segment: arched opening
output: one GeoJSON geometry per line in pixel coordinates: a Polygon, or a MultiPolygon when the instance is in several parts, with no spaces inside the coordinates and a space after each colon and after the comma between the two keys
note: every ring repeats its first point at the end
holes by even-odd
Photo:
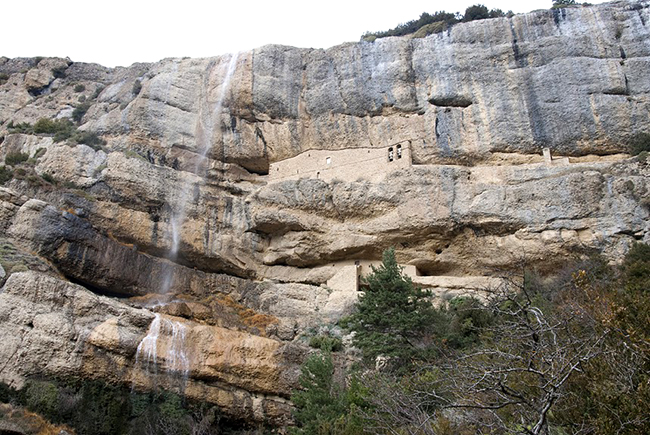
{"type": "Polygon", "coordinates": [[[401,145],[397,145],[396,150],[397,159],[401,159],[402,157],[402,149],[401,145]]]}
{"type": "Polygon", "coordinates": [[[388,161],[391,162],[394,160],[394,152],[393,147],[389,147],[388,150],[388,161]]]}

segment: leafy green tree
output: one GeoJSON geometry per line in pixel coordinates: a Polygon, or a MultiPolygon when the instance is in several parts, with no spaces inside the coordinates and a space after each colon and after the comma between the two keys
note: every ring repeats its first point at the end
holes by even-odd
{"type": "Polygon", "coordinates": [[[466,10],[463,19],[466,22],[490,18],[490,13],[487,7],[480,4],[479,4],[468,7],[466,10]]]}
{"type": "Polygon", "coordinates": [[[362,350],[364,359],[371,361],[379,356],[383,356],[402,366],[417,357],[423,356],[426,351],[426,340],[437,313],[429,300],[430,292],[414,287],[411,279],[403,273],[395,258],[395,252],[392,248],[384,251],[382,264],[378,267],[372,267],[372,272],[363,279],[367,287],[364,294],[360,296],[356,307],[357,311],[342,322],[345,328],[354,333],[353,344],[362,350]]]}
{"type": "Polygon", "coordinates": [[[576,4],[576,1],[574,0],[553,0],[553,8],[560,8],[576,4]]]}
{"type": "Polygon", "coordinates": [[[317,353],[311,355],[303,364],[299,381],[301,389],[292,395],[292,400],[296,408],[294,414],[298,427],[292,429],[292,434],[317,435],[350,435],[363,433],[363,423],[360,410],[365,407],[365,390],[353,375],[348,388],[341,387],[334,380],[334,366],[331,355],[317,353]]]}

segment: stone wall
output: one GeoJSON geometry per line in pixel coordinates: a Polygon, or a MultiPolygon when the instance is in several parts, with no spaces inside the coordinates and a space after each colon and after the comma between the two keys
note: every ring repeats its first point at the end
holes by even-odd
{"type": "Polygon", "coordinates": [[[294,157],[270,164],[269,173],[269,182],[307,178],[321,179],[328,182],[337,179],[345,181],[352,181],[363,179],[374,181],[395,170],[410,167],[412,163],[411,158],[410,141],[406,141],[382,148],[360,148],[340,150],[313,150],[302,153],[294,157]]]}

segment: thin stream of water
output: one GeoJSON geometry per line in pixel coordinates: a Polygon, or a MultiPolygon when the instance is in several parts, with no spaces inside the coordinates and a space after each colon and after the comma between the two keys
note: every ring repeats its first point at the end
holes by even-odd
{"type": "MultiPolygon", "coordinates": [[[[166,319],[160,314],[156,313],[147,334],[138,345],[136,355],[136,367],[140,367],[156,378],[158,374],[159,364],[166,374],[173,375],[179,378],[183,389],[189,376],[189,359],[185,344],[187,328],[182,323],[166,319]]],[[[192,172],[197,174],[205,164],[207,156],[211,149],[213,138],[213,128],[212,123],[219,122],[225,98],[237,65],[238,53],[232,55],[228,63],[214,108],[210,114],[208,122],[209,135],[197,135],[197,155],[192,172]]],[[[181,230],[186,217],[188,204],[193,196],[194,186],[189,183],[183,183],[177,204],[172,208],[171,225],[171,246],[167,257],[173,264],[177,260],[181,242],[181,230]]],[[[162,283],[161,293],[166,293],[171,289],[174,273],[174,267],[170,264],[165,271],[162,283]]]]}
{"type": "MultiPolygon", "coordinates": [[[[178,202],[172,212],[171,219],[171,246],[168,255],[168,259],[172,262],[176,262],[180,248],[182,225],[186,219],[187,207],[190,201],[194,196],[194,186],[189,183],[184,183],[180,193],[178,202]]],[[[228,63],[216,102],[210,116],[210,122],[219,122],[225,99],[231,81],[236,69],[239,53],[234,53],[228,63]]],[[[212,147],[212,125],[209,125],[210,134],[206,135],[197,135],[198,142],[205,142],[197,144],[198,155],[194,162],[193,173],[198,173],[200,169],[204,166],[207,156],[212,147]]],[[[162,284],[161,293],[167,293],[171,287],[173,280],[173,267],[168,267],[165,272],[162,284]]]]}

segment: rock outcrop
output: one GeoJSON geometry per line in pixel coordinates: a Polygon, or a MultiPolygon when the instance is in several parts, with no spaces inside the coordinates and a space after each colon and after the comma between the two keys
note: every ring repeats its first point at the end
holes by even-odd
{"type": "MultiPolygon", "coordinates": [[[[93,294],[80,286],[35,271],[11,274],[0,295],[0,337],[4,345],[0,357],[0,372],[3,378],[19,388],[28,376],[81,377],[131,385],[135,388],[151,388],[155,383],[173,389],[178,387],[171,373],[173,369],[172,331],[162,328],[157,339],[157,350],[150,362],[138,354],[139,346],[155,318],[149,310],[133,308],[119,301],[93,294]],[[151,371],[150,363],[158,365],[157,371],[151,371]]],[[[187,356],[189,372],[180,392],[191,398],[216,403],[230,418],[279,424],[287,423],[290,417],[289,394],[295,386],[303,351],[296,346],[271,339],[172,317],[165,316],[167,323],[176,322],[186,331],[182,343],[176,343],[187,356]]]]}
{"type": "MultiPolygon", "coordinates": [[[[417,269],[420,283],[444,294],[462,294],[458,282],[479,283],[522,258],[540,270],[552,270],[571,256],[599,253],[616,263],[634,241],[650,241],[649,167],[645,156],[629,156],[628,145],[640,133],[650,131],[650,2],[621,1],[589,7],[572,7],[460,24],[425,38],[388,38],[318,50],[269,45],[247,52],[206,59],[173,59],[112,69],[60,59],[0,59],[0,155],[5,162],[0,197],[0,281],[0,335],[7,344],[0,352],[0,379],[18,385],[31,375],[86,376],[147,388],[151,375],[138,361],[138,349],[154,321],[185,328],[189,352],[185,394],[218,404],[234,419],[288,423],[290,390],[296,385],[297,368],[306,355],[305,334],[319,328],[330,328],[352,308],[357,293],[325,286],[346,265],[379,259],[384,248],[396,247],[399,262],[417,269]],[[41,118],[58,119],[71,130],[61,137],[32,127],[41,118]],[[321,178],[318,168],[340,165],[335,176],[321,178]],[[397,144],[413,164],[398,163],[397,144]],[[300,163],[312,158],[309,173],[300,173],[300,163]],[[284,179],[268,173],[282,164],[284,179]]],[[[156,364],[174,368],[164,353],[175,346],[162,326],[156,364]]],[[[176,380],[162,378],[158,383],[177,389],[176,380]]]]}

